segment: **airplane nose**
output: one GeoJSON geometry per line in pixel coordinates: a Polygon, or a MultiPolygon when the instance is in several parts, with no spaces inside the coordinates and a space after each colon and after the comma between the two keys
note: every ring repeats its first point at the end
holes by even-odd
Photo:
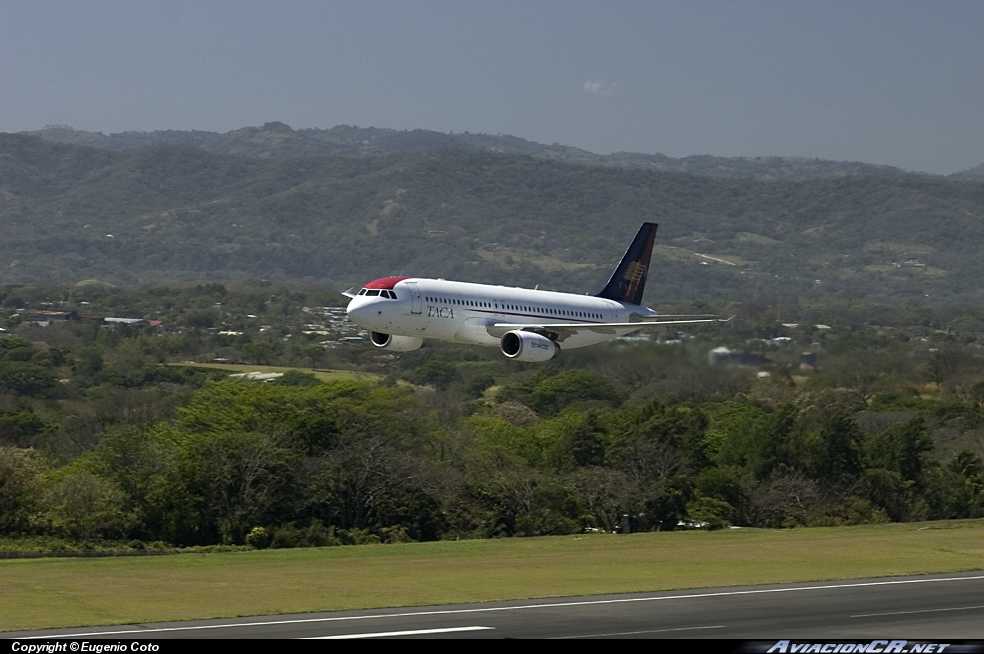
{"type": "Polygon", "coordinates": [[[347,306],[347,314],[352,321],[363,326],[371,327],[373,322],[373,317],[377,317],[376,304],[370,301],[355,299],[347,306]]]}
{"type": "Polygon", "coordinates": [[[355,322],[361,322],[360,318],[363,318],[366,314],[367,309],[365,303],[357,300],[352,300],[349,304],[346,310],[348,317],[355,322]]]}

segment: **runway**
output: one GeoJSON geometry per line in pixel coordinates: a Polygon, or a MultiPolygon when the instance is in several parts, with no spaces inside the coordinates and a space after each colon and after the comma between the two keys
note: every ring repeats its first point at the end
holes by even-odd
{"type": "Polygon", "coordinates": [[[751,640],[824,638],[831,639],[895,638],[948,640],[984,638],[984,571],[951,574],[761,586],[700,589],[649,593],[324,613],[4,633],[0,636],[10,639],[39,638],[108,638],[116,640],[187,638],[532,638],[580,639],[603,638],[706,638],[751,640]]]}

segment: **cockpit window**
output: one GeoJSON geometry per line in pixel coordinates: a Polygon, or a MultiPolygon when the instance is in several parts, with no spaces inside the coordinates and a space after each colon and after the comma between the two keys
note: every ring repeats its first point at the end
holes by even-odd
{"type": "Polygon", "coordinates": [[[391,290],[389,292],[389,298],[394,300],[398,299],[396,294],[395,291],[391,290]]]}
{"type": "Polygon", "coordinates": [[[364,288],[359,291],[358,295],[365,295],[367,291],[368,290],[364,288]]]}
{"type": "Polygon", "coordinates": [[[367,296],[378,296],[379,294],[379,290],[377,289],[368,289],[366,293],[367,296]]]}

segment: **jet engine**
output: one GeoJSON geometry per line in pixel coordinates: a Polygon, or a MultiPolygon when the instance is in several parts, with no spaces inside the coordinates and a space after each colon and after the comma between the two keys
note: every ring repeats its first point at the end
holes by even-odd
{"type": "Polygon", "coordinates": [[[375,347],[401,352],[412,351],[418,349],[423,345],[423,338],[393,335],[372,331],[370,331],[370,340],[375,347]]]}
{"type": "Polygon", "coordinates": [[[555,342],[548,338],[532,332],[513,330],[503,335],[500,341],[500,349],[505,356],[515,360],[527,362],[542,362],[553,358],[560,352],[560,348],[555,342]]]}

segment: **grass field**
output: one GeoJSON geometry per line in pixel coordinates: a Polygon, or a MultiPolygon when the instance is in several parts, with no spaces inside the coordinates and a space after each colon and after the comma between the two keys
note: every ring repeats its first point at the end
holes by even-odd
{"type": "Polygon", "coordinates": [[[368,373],[338,370],[315,370],[275,366],[232,364],[198,363],[191,362],[170,363],[174,366],[203,368],[217,370],[227,370],[230,374],[248,372],[275,373],[282,373],[292,370],[313,374],[318,379],[322,381],[331,381],[347,379],[377,379],[381,376],[368,373]]]}
{"type": "Polygon", "coordinates": [[[984,568],[984,520],[785,530],[739,530],[579,536],[438,542],[132,558],[0,560],[0,631],[50,627],[147,622],[154,621],[527,598],[950,572],[984,568]]]}

